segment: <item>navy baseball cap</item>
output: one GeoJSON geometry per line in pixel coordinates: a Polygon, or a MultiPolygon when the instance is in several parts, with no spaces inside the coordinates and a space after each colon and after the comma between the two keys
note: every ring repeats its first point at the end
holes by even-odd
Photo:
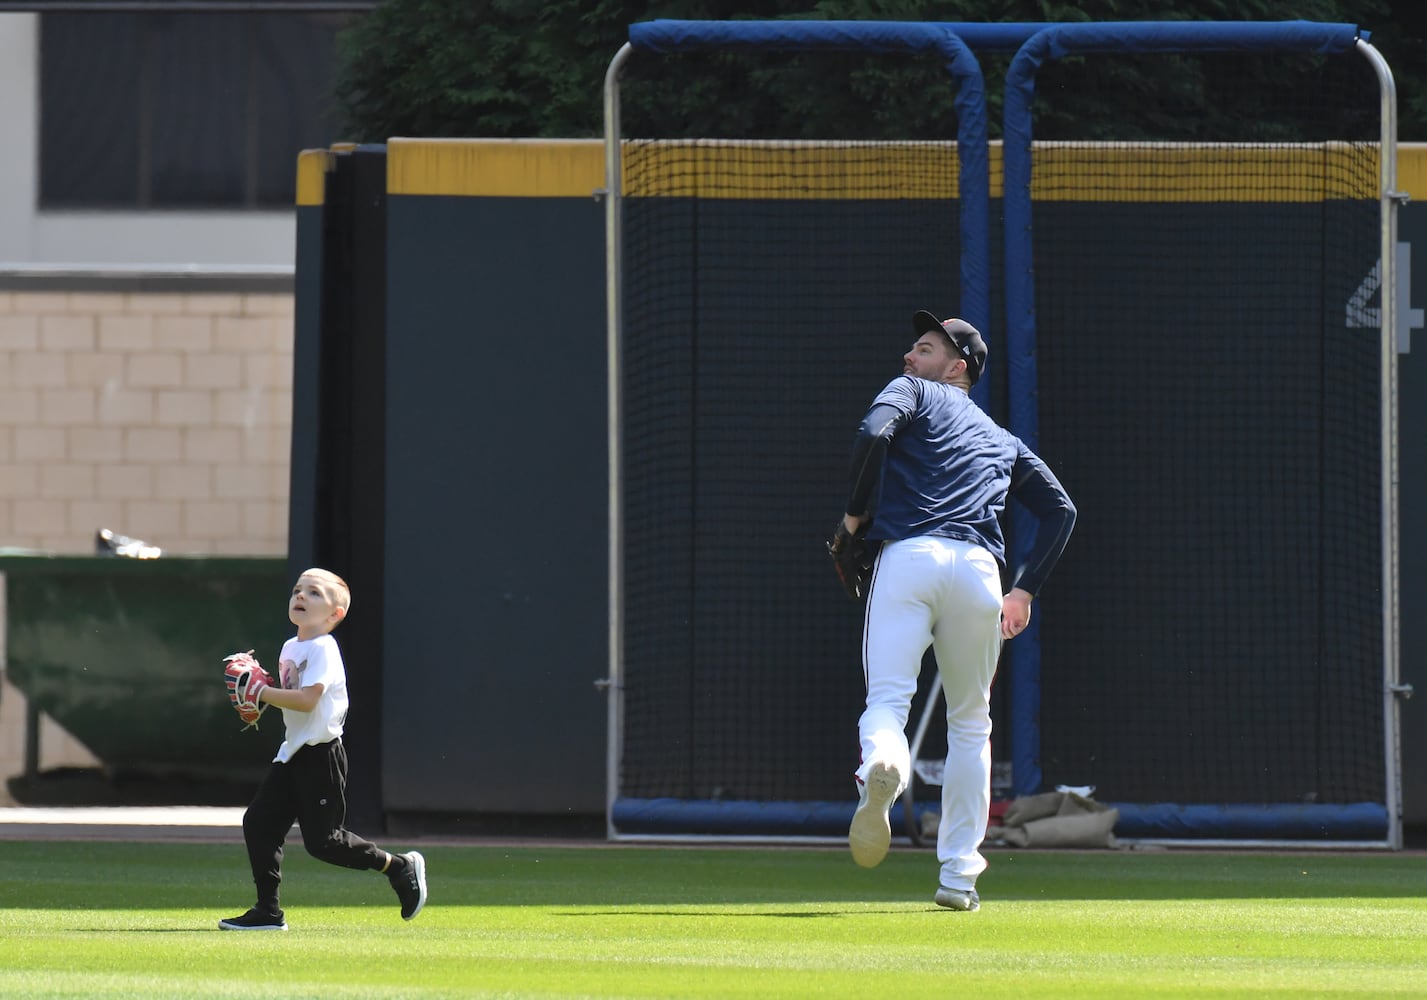
{"type": "Polygon", "coordinates": [[[984,372],[988,353],[986,345],[979,331],[964,320],[953,318],[942,321],[929,311],[919,310],[913,315],[914,330],[918,336],[931,332],[942,332],[948,337],[957,351],[967,363],[967,370],[971,385],[975,385],[984,372]]]}

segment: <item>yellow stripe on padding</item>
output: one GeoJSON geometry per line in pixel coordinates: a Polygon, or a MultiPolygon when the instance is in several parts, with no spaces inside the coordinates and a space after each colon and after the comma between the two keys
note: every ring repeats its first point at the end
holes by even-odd
{"type": "Polygon", "coordinates": [[[1321,143],[1308,144],[1072,143],[1035,143],[1032,156],[1031,191],[1034,200],[1054,201],[1146,203],[1239,202],[1269,203],[1312,202],[1340,199],[1376,200],[1380,183],[1377,144],[1321,143]]]}
{"type": "Polygon", "coordinates": [[[958,191],[959,168],[954,142],[891,142],[881,143],[713,140],[637,140],[624,143],[622,194],[632,197],[682,197],[720,199],[826,200],[831,199],[891,200],[906,199],[956,199],[958,191]]]}
{"type": "MultiPolygon", "coordinates": [[[[1229,202],[1271,203],[1378,198],[1378,152],[1375,144],[1324,143],[1311,144],[1067,143],[1035,143],[1030,181],[1033,200],[1041,201],[1146,203],[1229,202]]],[[[634,141],[624,143],[622,187],[624,196],[723,199],[956,199],[961,185],[954,142],[823,142],[699,140],[634,141]]],[[[992,198],[1003,197],[1003,147],[997,142],[989,148],[989,191],[992,198]]]]}
{"type": "Polygon", "coordinates": [[[297,206],[322,206],[325,201],[325,176],[332,168],[332,155],[328,150],[310,149],[299,152],[297,164],[296,200],[297,206]]]}
{"type": "Polygon", "coordinates": [[[424,195],[522,197],[591,197],[604,186],[604,148],[601,140],[475,139],[441,139],[391,138],[387,144],[387,188],[389,195],[424,195]]]}
{"type": "Polygon", "coordinates": [[[1398,166],[1398,189],[1409,194],[1415,202],[1427,200],[1427,143],[1406,143],[1399,145],[1398,166]]]}
{"type": "MultiPolygon", "coordinates": [[[[1031,184],[1035,200],[1127,202],[1308,202],[1329,199],[1376,199],[1378,182],[1376,145],[1324,144],[1035,143],[1031,184]]],[[[837,143],[626,140],[623,144],[622,185],[625,196],[666,197],[806,199],[957,198],[959,181],[954,142],[837,143]]],[[[602,140],[391,138],[386,145],[388,194],[513,197],[591,197],[604,186],[604,152],[602,140]]],[[[1399,148],[1399,187],[1420,199],[1427,198],[1427,144],[1405,144],[1399,148]]],[[[299,158],[299,204],[321,204],[321,180],[332,151],[309,151],[299,158]]],[[[999,142],[990,147],[990,195],[1002,197],[1002,152],[999,142]]]]}

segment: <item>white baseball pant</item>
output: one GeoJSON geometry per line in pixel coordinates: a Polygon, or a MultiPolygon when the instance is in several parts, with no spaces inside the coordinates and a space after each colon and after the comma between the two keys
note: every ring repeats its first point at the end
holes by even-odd
{"type": "Polygon", "coordinates": [[[987,864],[979,850],[988,823],[990,799],[990,691],[1000,650],[1001,575],[992,553],[975,544],[927,535],[886,543],[880,553],[870,589],[864,627],[863,650],[867,706],[859,721],[862,763],[856,777],[864,782],[874,760],[894,764],[902,778],[899,796],[913,775],[906,727],[924,653],[931,645],[941,674],[946,706],[948,741],[938,840],[942,886],[970,890],[987,864]]]}

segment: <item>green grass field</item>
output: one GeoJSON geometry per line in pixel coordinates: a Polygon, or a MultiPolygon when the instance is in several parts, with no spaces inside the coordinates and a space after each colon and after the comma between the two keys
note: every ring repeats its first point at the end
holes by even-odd
{"type": "Polygon", "coordinates": [[[953,913],[932,905],[937,866],[930,851],[896,849],[878,870],[860,870],[840,850],[605,846],[427,847],[431,900],[417,920],[405,924],[382,877],[322,866],[292,844],[284,871],[288,934],[218,932],[216,920],[242,911],[252,900],[241,844],[72,843],[0,842],[0,996],[20,998],[318,998],[840,997],[1427,997],[1427,859],[1419,855],[1261,854],[1166,852],[993,852],[978,914],[953,913]]]}

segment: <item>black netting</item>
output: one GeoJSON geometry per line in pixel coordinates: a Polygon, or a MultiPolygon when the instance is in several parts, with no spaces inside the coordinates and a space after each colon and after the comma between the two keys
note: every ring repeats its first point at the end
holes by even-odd
{"type": "MultiPolygon", "coordinates": [[[[1095,784],[1104,800],[1183,803],[1384,802],[1382,703],[1379,338],[1366,289],[1378,255],[1376,84],[1365,60],[1238,55],[1174,57],[1172,72],[1124,76],[1113,67],[1169,57],[1096,57],[1046,65],[1038,85],[1033,181],[1035,303],[1037,342],[1039,449],[1076,498],[1082,519],[1036,610],[1042,626],[1040,730],[1044,784],[1095,784]],[[1120,117],[1086,135],[1087,102],[1119,101],[1120,117]],[[1175,101],[1191,91],[1212,95],[1214,115],[1178,114],[1175,101]],[[1266,103],[1263,80],[1294,80],[1295,106],[1266,103]],[[1148,79],[1165,92],[1141,93],[1123,82],[1148,79]]],[[[624,218],[625,704],[620,796],[789,800],[846,799],[861,706],[860,617],[833,581],[821,546],[845,494],[845,463],[855,423],[910,341],[905,319],[915,307],[952,312],[960,301],[956,157],[951,143],[627,142],[624,218]]],[[[1008,387],[1001,329],[991,326],[993,405],[1008,387]]]]}
{"type": "Polygon", "coordinates": [[[860,610],[842,595],[823,547],[845,499],[847,457],[857,422],[879,388],[900,370],[900,356],[912,339],[909,317],[918,304],[945,310],[958,300],[954,147],[950,145],[644,144],[626,152],[624,397],[625,403],[625,733],[621,795],[792,801],[845,798],[857,757],[856,720],[861,711],[860,610]]]}
{"type": "MultiPolygon", "coordinates": [[[[1255,132],[1280,125],[1244,116],[1241,142],[1043,143],[1033,154],[1034,231],[1041,450],[1077,499],[1082,514],[1067,556],[1038,607],[1042,616],[1042,764],[1045,783],[1096,784],[1101,798],[1128,802],[1255,803],[1384,801],[1382,705],[1379,334],[1349,306],[1378,258],[1377,149],[1343,105],[1375,109],[1371,72],[1365,64],[1327,74],[1336,93],[1314,85],[1284,117],[1336,122],[1335,141],[1285,144],[1253,142],[1255,132]]],[[[1048,105],[1075,93],[1075,70],[1061,67],[1048,105]]],[[[1203,75],[1219,81],[1248,60],[1216,59],[1203,75]]],[[[1222,88],[1226,121],[1232,117],[1233,88],[1222,88]]]]}

